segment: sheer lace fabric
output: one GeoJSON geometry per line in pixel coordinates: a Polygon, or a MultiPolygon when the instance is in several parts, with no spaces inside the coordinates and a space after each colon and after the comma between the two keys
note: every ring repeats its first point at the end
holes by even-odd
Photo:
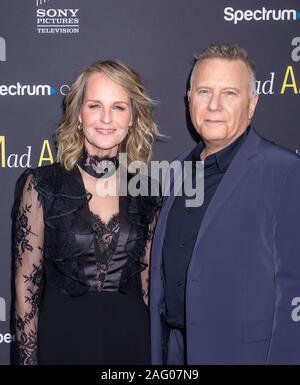
{"type": "Polygon", "coordinates": [[[37,353],[37,327],[39,308],[39,304],[43,283],[43,253],[44,233],[43,210],[37,193],[35,189],[35,183],[32,175],[29,175],[25,184],[18,212],[15,220],[14,239],[15,263],[16,299],[15,311],[16,333],[18,356],[19,361],[24,364],[38,364],[37,353]]]}
{"type": "Polygon", "coordinates": [[[95,232],[95,239],[97,274],[96,280],[97,278],[98,291],[101,291],[103,287],[106,275],[108,271],[109,264],[114,254],[117,244],[120,228],[119,217],[117,214],[113,215],[107,224],[103,222],[99,216],[91,212],[91,223],[92,227],[95,232]]]}

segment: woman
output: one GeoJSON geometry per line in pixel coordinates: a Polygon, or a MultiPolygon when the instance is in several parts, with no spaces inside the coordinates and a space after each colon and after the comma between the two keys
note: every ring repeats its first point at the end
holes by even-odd
{"type": "MultiPolygon", "coordinates": [[[[119,61],[102,61],[90,66],[78,76],[65,99],[63,120],[56,134],[56,141],[58,149],[58,162],[41,168],[26,170],[17,182],[13,216],[15,263],[16,302],[15,306],[17,350],[20,364],[146,364],[150,362],[149,320],[147,307],[143,300],[147,301],[148,263],[151,238],[151,233],[159,200],[155,197],[123,195],[119,194],[122,174],[117,155],[122,152],[126,152],[128,164],[135,160],[149,162],[154,139],[158,132],[151,115],[152,101],[147,95],[137,73],[119,61]],[[111,194],[111,186],[115,186],[115,192],[111,194]]],[[[129,180],[132,175],[125,173],[129,180]]]]}

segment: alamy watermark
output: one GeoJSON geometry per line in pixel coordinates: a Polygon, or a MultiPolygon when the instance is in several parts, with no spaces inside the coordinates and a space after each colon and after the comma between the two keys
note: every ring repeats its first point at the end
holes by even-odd
{"type": "Polygon", "coordinates": [[[195,162],[191,161],[183,161],[175,160],[170,163],[167,161],[152,161],[149,165],[141,161],[134,161],[129,164],[127,162],[127,157],[126,153],[120,153],[118,157],[119,163],[119,184],[116,178],[110,178],[116,170],[115,163],[108,161],[98,163],[95,171],[101,175],[106,170],[106,175],[102,178],[98,179],[96,187],[97,194],[100,196],[113,196],[117,195],[122,196],[130,195],[135,197],[139,195],[146,196],[170,196],[171,194],[175,196],[185,196],[185,207],[198,207],[203,204],[204,196],[204,163],[200,160],[195,162]],[[128,172],[134,175],[128,180],[128,172]]]}
{"type": "Polygon", "coordinates": [[[294,297],[292,300],[291,305],[295,308],[292,311],[291,316],[293,321],[295,322],[299,322],[300,320],[300,297],[294,297]]]}

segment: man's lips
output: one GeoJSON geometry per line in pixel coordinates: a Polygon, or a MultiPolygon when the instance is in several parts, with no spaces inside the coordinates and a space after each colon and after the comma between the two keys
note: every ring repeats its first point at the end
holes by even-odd
{"type": "Polygon", "coordinates": [[[205,123],[208,124],[216,125],[224,123],[224,122],[223,120],[213,119],[205,119],[205,123]]]}

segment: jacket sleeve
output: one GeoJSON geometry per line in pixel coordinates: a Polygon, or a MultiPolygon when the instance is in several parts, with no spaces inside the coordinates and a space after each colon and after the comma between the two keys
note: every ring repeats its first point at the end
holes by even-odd
{"type": "Polygon", "coordinates": [[[17,184],[15,196],[15,201],[12,214],[13,218],[13,253],[15,269],[15,294],[16,298],[15,305],[16,349],[18,363],[22,365],[29,365],[38,364],[37,332],[40,296],[42,291],[43,273],[43,253],[44,233],[43,210],[38,194],[35,188],[35,181],[33,175],[27,170],[21,177],[17,184]]]}
{"type": "Polygon", "coordinates": [[[276,296],[272,334],[267,360],[268,364],[300,364],[300,254],[300,159],[296,158],[294,166],[290,168],[290,170],[282,187],[276,211],[274,215],[274,241],[273,245],[275,274],[276,296]]]}

